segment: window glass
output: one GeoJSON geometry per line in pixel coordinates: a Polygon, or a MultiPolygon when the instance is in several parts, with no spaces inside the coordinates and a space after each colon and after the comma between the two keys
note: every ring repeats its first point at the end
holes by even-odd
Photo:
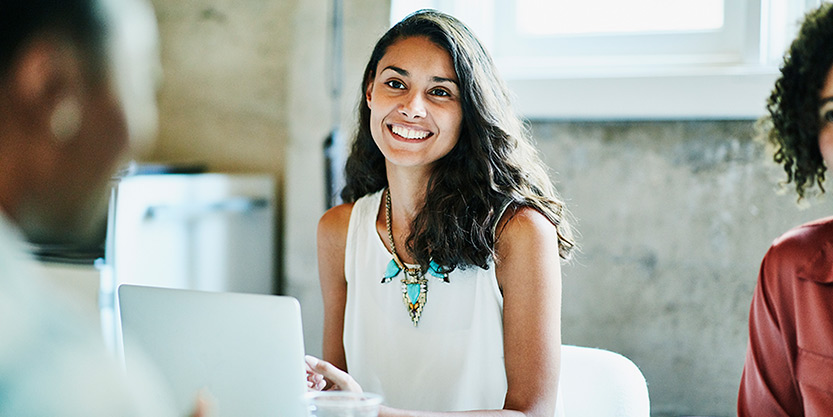
{"type": "Polygon", "coordinates": [[[659,32],[699,31],[720,29],[724,23],[724,9],[723,0],[701,0],[697,1],[685,0],[602,0],[586,1],[564,0],[516,0],[516,23],[520,32],[526,35],[546,35],[659,32]]]}

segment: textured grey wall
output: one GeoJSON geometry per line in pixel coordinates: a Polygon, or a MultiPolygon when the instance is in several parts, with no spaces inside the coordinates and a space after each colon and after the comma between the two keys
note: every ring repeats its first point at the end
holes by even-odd
{"type": "Polygon", "coordinates": [[[280,180],[283,167],[283,151],[288,138],[289,103],[288,73],[290,68],[295,26],[292,16],[296,13],[296,0],[256,0],[241,2],[222,0],[169,1],[153,0],[161,36],[161,50],[164,75],[159,97],[160,117],[160,130],[156,148],[150,158],[167,162],[203,162],[216,171],[273,173],[280,180]]]}
{"type": "Polygon", "coordinates": [[[704,415],[735,416],[736,395],[746,347],[748,310],[760,260],[772,240],[793,225],[825,215],[830,209],[816,199],[809,209],[798,209],[794,194],[776,195],[777,183],[784,178],[779,168],[768,161],[763,145],[753,139],[753,122],[696,122],[534,123],[533,128],[541,152],[577,220],[582,252],[564,270],[563,315],[562,331],[565,343],[606,348],[629,356],[642,370],[648,380],[653,416],[704,415]]]}

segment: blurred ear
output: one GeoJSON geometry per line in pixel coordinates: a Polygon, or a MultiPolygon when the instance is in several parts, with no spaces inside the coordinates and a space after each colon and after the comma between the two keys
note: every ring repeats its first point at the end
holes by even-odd
{"type": "Polygon", "coordinates": [[[25,45],[10,72],[10,91],[19,113],[18,116],[25,118],[29,125],[37,129],[42,128],[49,129],[52,116],[61,102],[69,98],[77,101],[80,90],[80,62],[77,54],[69,44],[51,36],[42,36],[35,39],[25,45]]]}

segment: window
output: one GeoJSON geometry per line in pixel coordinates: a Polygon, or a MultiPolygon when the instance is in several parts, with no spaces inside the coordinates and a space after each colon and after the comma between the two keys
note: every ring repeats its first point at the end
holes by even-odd
{"type": "Polygon", "coordinates": [[[557,35],[662,32],[695,31],[715,30],[723,27],[724,19],[723,0],[704,0],[697,2],[682,0],[648,0],[625,2],[614,0],[600,0],[589,2],[558,0],[516,0],[515,9],[515,21],[519,32],[537,36],[557,35]]]}
{"type": "Polygon", "coordinates": [[[777,67],[804,11],[819,4],[819,0],[595,0],[591,2],[570,0],[392,0],[391,18],[395,22],[418,8],[435,8],[452,14],[467,23],[491,52],[501,72],[516,95],[519,109],[527,118],[536,119],[752,119],[763,114],[765,100],[777,76],[777,67]]]}

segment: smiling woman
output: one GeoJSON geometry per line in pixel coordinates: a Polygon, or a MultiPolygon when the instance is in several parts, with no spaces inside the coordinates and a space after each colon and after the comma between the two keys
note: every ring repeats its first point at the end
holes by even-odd
{"type": "Polygon", "coordinates": [[[528,133],[512,107],[508,93],[487,51],[464,24],[447,14],[426,10],[414,13],[390,29],[376,44],[363,75],[358,129],[346,167],[347,183],[341,197],[348,202],[326,212],[318,224],[319,273],[324,303],[324,361],[309,361],[310,387],[335,389],[370,390],[386,397],[381,416],[421,415],[421,411],[492,410],[490,415],[552,416],[558,405],[558,374],[560,355],[561,258],[568,258],[574,245],[565,208],[535,152],[528,133]]]}

